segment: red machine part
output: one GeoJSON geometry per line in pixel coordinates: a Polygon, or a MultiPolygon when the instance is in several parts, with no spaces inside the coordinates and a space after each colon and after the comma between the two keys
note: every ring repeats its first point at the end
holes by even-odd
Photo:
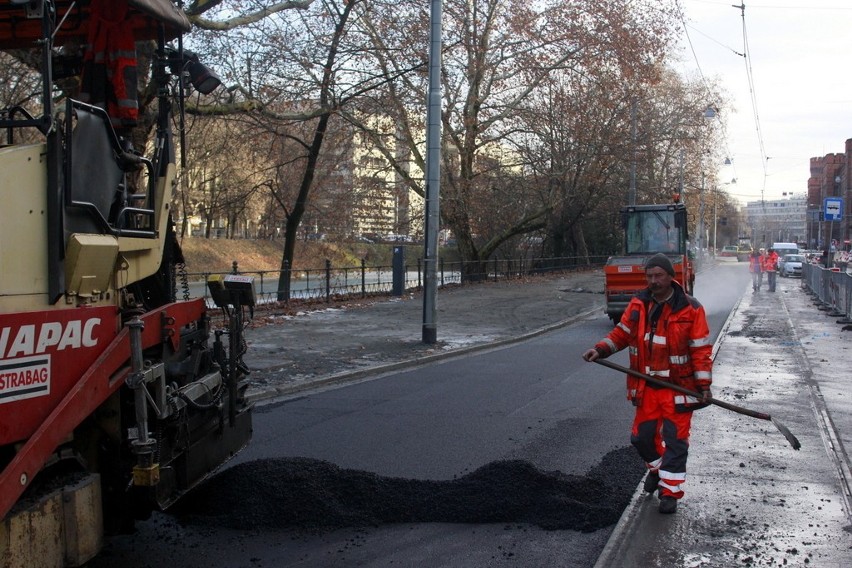
{"type": "Polygon", "coordinates": [[[0,420],[0,446],[23,440],[31,436],[118,332],[118,321],[115,306],[106,307],[30,312],[0,315],[0,420]]]}
{"type": "MultiPolygon", "coordinates": [[[[9,464],[0,474],[0,518],[5,516],[43,466],[48,457],[73,430],[102,403],[122,386],[130,372],[130,352],[129,329],[125,327],[115,334],[113,325],[102,326],[110,329],[110,334],[103,331],[105,348],[79,354],[80,358],[89,359],[94,353],[95,359],[88,364],[80,363],[83,368],[79,374],[72,374],[65,368],[60,369],[71,379],[64,379],[59,384],[68,385],[67,393],[57,395],[62,399],[50,406],[49,414],[42,418],[42,401],[33,398],[14,401],[23,405],[15,412],[3,412],[3,435],[14,430],[9,424],[14,421],[23,421],[32,429],[35,421],[35,429],[9,464]],[[20,413],[34,412],[37,418],[25,417],[20,413]],[[106,343],[111,335],[115,335],[110,342],[106,343]]],[[[140,316],[144,326],[142,333],[142,348],[145,349],[169,341],[175,349],[179,340],[174,330],[199,320],[206,311],[203,299],[169,304],[140,316]]],[[[75,315],[66,316],[68,321],[79,320],[85,310],[87,318],[109,314],[115,319],[115,307],[80,310],[67,310],[75,315]]],[[[101,339],[100,331],[96,333],[92,324],[90,336],[81,336],[81,345],[84,338],[90,343],[101,339]]],[[[54,312],[39,312],[40,316],[59,322],[54,312]]],[[[25,318],[28,323],[34,321],[31,314],[16,314],[13,318],[25,318]]],[[[67,359],[73,359],[78,356],[73,350],[67,359]]],[[[6,345],[6,355],[15,344],[6,345]]],[[[58,368],[54,362],[53,374],[58,375],[58,368]]],[[[27,429],[22,428],[14,431],[19,433],[27,429]]]]}

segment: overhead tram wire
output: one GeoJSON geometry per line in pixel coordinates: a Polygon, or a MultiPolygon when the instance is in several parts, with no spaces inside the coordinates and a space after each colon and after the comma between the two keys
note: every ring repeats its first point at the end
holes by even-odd
{"type": "MultiPolygon", "coordinates": [[[[766,155],[765,145],[757,109],[757,103],[754,86],[753,70],[751,64],[751,56],[745,19],[745,5],[743,0],[740,4],[730,6],[741,10],[744,49],[744,53],[740,53],[708,36],[699,30],[693,27],[697,32],[745,59],[746,70],[752,106],[757,133],[760,156],[764,173],[760,199],[761,203],[765,209],[765,192],[768,175],[768,160],[772,158],[766,155]]],[[[852,6],[822,6],[810,5],[781,6],[777,5],[767,5],[749,6],[752,10],[756,9],[785,10],[828,10],[832,11],[843,10],[852,10],[852,6]]],[[[706,4],[727,5],[727,2],[722,2],[702,0],[692,0],[692,1],[706,4]]],[[[684,21],[684,27],[697,65],[697,59],[684,21]]],[[[680,3],[676,3],[678,14],[683,23],[684,19],[680,3]]],[[[724,133],[724,124],[723,126],[723,134],[727,150],[727,137],[724,133]]]]}
{"type": "Polygon", "coordinates": [[[736,55],[741,57],[745,57],[745,54],[737,51],[731,47],[722,43],[711,36],[703,32],[699,29],[694,26],[688,24],[684,24],[685,27],[691,28],[695,31],[709,40],[714,43],[725,49],[730,51],[736,55]]]}
{"type": "MultiPolygon", "coordinates": [[[[692,41],[688,28],[693,26],[687,25],[680,3],[676,2],[675,4],[679,18],[683,27],[684,32],[703,85],[708,97],[713,97],[714,95],[710,87],[704,74],[692,41]]],[[[736,170],[736,166],[730,149],[729,140],[725,123],[720,120],[719,122],[722,135],[722,139],[726,154],[734,173],[734,179],[738,178],[736,170]]],[[[714,39],[713,41],[731,51],[738,56],[745,57],[745,55],[729,47],[724,45],[714,39]]],[[[707,37],[705,33],[698,31],[707,37]]]]}
{"type": "Polygon", "coordinates": [[[748,37],[745,16],[745,5],[743,1],[739,6],[733,5],[732,7],[740,9],[741,12],[744,56],[750,96],[761,160],[761,164],[763,169],[763,181],[761,189],[761,202],[764,203],[766,182],[768,176],[767,167],[768,158],[766,154],[763,135],[759,117],[757,101],[754,83],[753,71],[751,63],[751,54],[748,42],[748,37]]]}

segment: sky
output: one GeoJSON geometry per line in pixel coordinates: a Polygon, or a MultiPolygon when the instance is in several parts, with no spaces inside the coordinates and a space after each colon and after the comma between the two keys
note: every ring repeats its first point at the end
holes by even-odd
{"type": "Polygon", "coordinates": [[[745,0],[745,10],[740,9],[741,2],[714,0],[681,0],[686,26],[680,37],[681,48],[676,66],[684,76],[718,80],[734,106],[733,110],[723,110],[716,119],[724,123],[725,147],[723,154],[730,158],[731,165],[718,164],[718,178],[730,195],[742,204],[763,199],[783,199],[793,194],[806,194],[811,158],[845,151],[845,141],[852,137],[852,4],[847,0],[745,0]]]}

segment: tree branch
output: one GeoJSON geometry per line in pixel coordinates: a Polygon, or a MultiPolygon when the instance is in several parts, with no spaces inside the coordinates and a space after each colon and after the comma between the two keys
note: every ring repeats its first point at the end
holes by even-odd
{"type": "Polygon", "coordinates": [[[220,5],[223,0],[197,0],[184,10],[191,23],[201,29],[215,31],[226,31],[260,21],[272,14],[292,9],[308,9],[316,0],[291,0],[274,4],[270,6],[261,8],[253,12],[249,12],[235,17],[220,21],[203,18],[200,15],[220,5]]]}

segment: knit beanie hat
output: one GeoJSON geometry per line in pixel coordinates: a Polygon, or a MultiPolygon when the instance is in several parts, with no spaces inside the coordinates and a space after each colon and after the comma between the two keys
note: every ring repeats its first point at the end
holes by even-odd
{"type": "Polygon", "coordinates": [[[671,276],[675,277],[675,271],[671,260],[665,255],[661,253],[657,253],[648,260],[645,265],[645,271],[653,267],[660,267],[671,276]]]}

